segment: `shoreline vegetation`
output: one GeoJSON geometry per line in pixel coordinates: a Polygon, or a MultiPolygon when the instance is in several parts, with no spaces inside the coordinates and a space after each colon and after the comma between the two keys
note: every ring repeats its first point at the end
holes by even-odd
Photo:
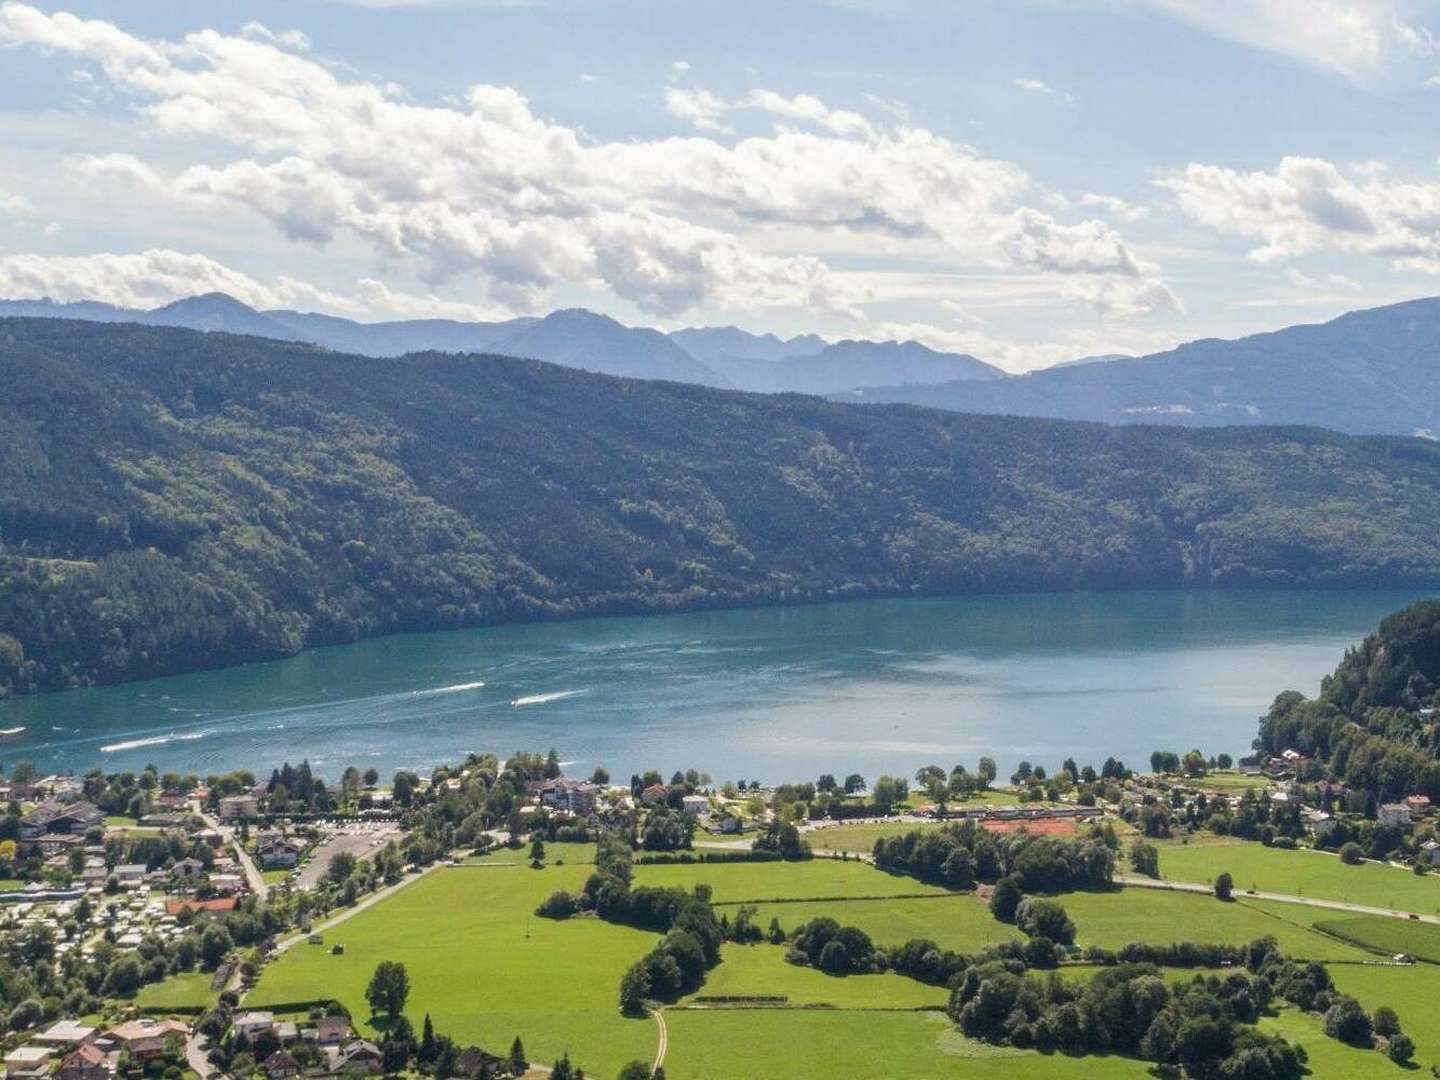
{"type": "Polygon", "coordinates": [[[570,617],[812,602],[845,598],[1193,587],[1431,587],[1440,581],[1440,449],[1420,439],[1345,436],[1300,427],[1187,430],[944,413],[903,406],[857,406],[622,379],[513,358],[424,354],[395,359],[344,356],[286,343],[166,328],[7,318],[0,348],[0,694],[109,683],[293,655],[304,648],[396,633],[570,617]],[[1385,492],[1406,490],[1403,515],[1385,492]]]}

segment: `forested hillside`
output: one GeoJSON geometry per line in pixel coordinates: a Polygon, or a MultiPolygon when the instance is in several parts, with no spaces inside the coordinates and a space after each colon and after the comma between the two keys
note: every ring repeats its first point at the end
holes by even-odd
{"type": "Polygon", "coordinates": [[[1315,430],[1254,428],[1193,431],[964,415],[899,406],[864,407],[620,379],[519,359],[427,354],[385,360],[336,354],[304,345],[156,327],[20,318],[0,321],[0,685],[16,691],[131,678],[292,653],[306,645],[387,632],[550,617],[907,593],[1197,585],[1372,585],[1440,582],[1440,448],[1415,439],[1351,438],[1315,430]]]}
{"type": "Polygon", "coordinates": [[[1345,654],[1334,673],[1324,679],[1319,696],[1313,699],[1293,690],[1280,695],[1261,722],[1258,746],[1271,754],[1293,748],[1314,759],[1313,771],[1346,783],[1367,798],[1372,815],[1375,804],[1421,792],[1440,802],[1440,664],[1440,600],[1423,601],[1383,619],[1377,631],[1345,654]]]}

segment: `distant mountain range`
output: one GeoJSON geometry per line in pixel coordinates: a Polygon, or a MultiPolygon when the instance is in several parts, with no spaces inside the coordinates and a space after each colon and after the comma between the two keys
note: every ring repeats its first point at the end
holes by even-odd
{"type": "Polygon", "coordinates": [[[558,310],[542,318],[526,317],[491,323],[435,319],[365,323],[327,315],[283,310],[259,311],[226,294],[212,293],[180,300],[151,310],[121,308],[97,302],[58,303],[47,299],[0,301],[0,316],[48,317],[186,328],[308,343],[351,354],[388,357],[420,352],[488,353],[536,359],[600,373],[754,391],[834,394],[873,384],[938,383],[971,378],[1000,379],[1005,373],[968,355],[935,352],[918,343],[845,341],[830,345],[814,334],[783,340],[773,335],[754,335],[734,327],[684,329],[668,335],[652,329],[626,326],[609,317],[582,309],[558,310]]]}
{"type": "Polygon", "coordinates": [[[207,294],[143,312],[94,302],[0,301],[0,315],[39,316],[220,331],[316,345],[339,352],[384,357],[429,351],[519,356],[605,374],[768,393],[791,392],[822,395],[846,402],[915,404],[962,412],[1128,423],[1206,426],[1238,424],[1301,424],[1354,433],[1440,435],[1440,299],[1426,299],[1348,313],[1325,324],[1303,325],[1234,340],[1202,339],[1153,356],[1088,356],[1018,377],[968,355],[934,351],[917,342],[840,341],[830,344],[814,334],[784,339],[728,327],[689,328],[669,333],[623,325],[610,317],[578,308],[493,323],[432,319],[366,323],[331,316],[282,310],[258,311],[224,294],[207,294]]]}
{"type": "Polygon", "coordinates": [[[1351,433],[1440,434],[1440,299],[1423,299],[1345,314],[1327,323],[1298,326],[1234,340],[1202,339],[1169,351],[1137,358],[1104,358],[1078,365],[1066,365],[995,381],[958,381],[921,387],[901,385],[873,387],[837,395],[840,400],[916,404],[974,413],[1006,414],[1119,423],[1150,423],[1207,426],[1234,424],[1305,424],[1351,433]]]}

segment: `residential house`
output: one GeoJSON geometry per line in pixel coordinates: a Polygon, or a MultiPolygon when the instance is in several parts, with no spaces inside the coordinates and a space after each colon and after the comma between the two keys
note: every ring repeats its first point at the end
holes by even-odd
{"type": "Polygon", "coordinates": [[[253,1041],[258,1035],[271,1032],[275,1024],[274,1012],[269,1011],[253,1010],[236,1014],[232,1020],[232,1029],[236,1036],[244,1035],[248,1040],[253,1041]]]}
{"type": "Polygon", "coordinates": [[[269,1080],[283,1080],[298,1075],[300,1068],[298,1063],[294,1057],[283,1049],[274,1052],[264,1061],[264,1067],[269,1080]]]}
{"type": "Polygon", "coordinates": [[[257,797],[251,794],[222,797],[219,801],[218,815],[221,822],[231,823],[258,817],[259,813],[259,801],[257,797]]]}
{"type": "Polygon", "coordinates": [[[97,1029],[72,1020],[62,1020],[52,1024],[49,1028],[35,1036],[34,1041],[41,1045],[46,1045],[61,1049],[71,1049],[93,1041],[97,1033],[97,1029]]]}
{"type": "Polygon", "coordinates": [[[109,871],[102,858],[95,856],[87,856],[81,874],[82,880],[87,887],[103,886],[108,879],[109,871]]]}
{"type": "Polygon", "coordinates": [[[317,1021],[314,1030],[314,1036],[317,1043],[322,1046],[339,1046],[349,1038],[351,1032],[349,1020],[344,1016],[324,1016],[317,1021]]]}
{"type": "Polygon", "coordinates": [[[653,784],[643,789],[640,794],[641,801],[648,804],[660,804],[666,801],[669,789],[665,784],[653,784]]]}
{"type": "Polygon", "coordinates": [[[1435,840],[1429,840],[1422,844],[1420,848],[1420,859],[1431,866],[1440,865],[1440,843],[1435,840]]]}
{"type": "Polygon", "coordinates": [[[545,782],[540,789],[540,800],[542,805],[553,809],[567,811],[580,816],[587,816],[594,812],[599,787],[593,784],[561,778],[545,782]]]}
{"type": "Polygon", "coordinates": [[[205,864],[197,858],[187,857],[176,862],[171,868],[171,872],[174,877],[187,880],[199,877],[205,873],[205,864]]]}
{"type": "Polygon", "coordinates": [[[1337,825],[1335,817],[1327,812],[1316,810],[1309,810],[1304,813],[1302,821],[1306,831],[1317,839],[1322,839],[1333,831],[1337,825]]]}
{"type": "Polygon", "coordinates": [[[80,1046],[65,1056],[54,1076],[54,1080],[109,1080],[110,1074],[106,1054],[91,1042],[80,1046]]]}
{"type": "Polygon", "coordinates": [[[1425,795],[1416,794],[1407,797],[1404,801],[1411,811],[1412,820],[1416,817],[1422,817],[1428,815],[1431,809],[1431,800],[1425,795]]]}
{"type": "Polygon", "coordinates": [[[6,1077],[22,1078],[29,1080],[44,1076],[48,1071],[50,1061],[54,1052],[52,1047],[26,1045],[11,1051],[4,1056],[6,1077]]]}
{"type": "Polygon", "coordinates": [[[708,796],[693,794],[684,796],[682,800],[682,808],[685,812],[697,815],[705,814],[709,810],[710,802],[708,796]]]}
{"type": "Polygon", "coordinates": [[[66,835],[82,834],[91,826],[103,824],[104,814],[92,804],[82,801],[66,804],[51,800],[43,803],[21,819],[20,832],[22,840],[37,840],[44,836],[57,834],[66,835]]]}
{"type": "Polygon", "coordinates": [[[355,1072],[378,1073],[382,1070],[383,1058],[379,1049],[375,1044],[365,1040],[355,1040],[340,1046],[331,1046],[326,1048],[328,1070],[333,1073],[346,1073],[355,1072]]]}
{"type": "Polygon", "coordinates": [[[140,1017],[117,1025],[106,1032],[106,1038],[129,1052],[134,1059],[143,1060],[162,1055],[168,1040],[172,1038],[185,1039],[189,1034],[189,1026],[177,1020],[140,1017]]]}
{"type": "Polygon", "coordinates": [[[143,884],[147,869],[146,864],[126,864],[115,866],[114,875],[121,887],[132,888],[143,884]]]}
{"type": "Polygon", "coordinates": [[[277,832],[261,834],[257,840],[257,854],[261,866],[266,869],[292,868],[298,864],[305,847],[304,842],[297,838],[287,837],[277,832]]]}
{"type": "Polygon", "coordinates": [[[1400,828],[1409,828],[1412,822],[1411,809],[1407,803],[1395,803],[1381,804],[1377,809],[1377,819],[1380,824],[1400,828]]]}

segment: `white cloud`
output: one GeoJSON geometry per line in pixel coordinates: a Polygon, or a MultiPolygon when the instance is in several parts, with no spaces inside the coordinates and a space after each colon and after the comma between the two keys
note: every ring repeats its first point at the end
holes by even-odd
{"type": "Polygon", "coordinates": [[[722,123],[721,119],[732,106],[708,90],[670,86],[664,90],[664,105],[670,114],[691,124],[702,131],[731,132],[730,128],[722,123]]]}
{"type": "Polygon", "coordinates": [[[29,200],[22,195],[0,188],[0,215],[12,217],[28,217],[34,213],[34,209],[29,200]]]}
{"type": "Polygon", "coordinates": [[[1015,86],[1025,92],[1038,94],[1059,99],[1069,104],[1075,104],[1075,99],[1071,93],[1058,90],[1041,80],[1030,78],[1017,78],[1013,80],[1015,86]]]}
{"type": "Polygon", "coordinates": [[[1397,57],[1429,55],[1435,47],[1428,29],[1410,20],[1406,0],[1136,0],[1143,4],[1165,10],[1217,37],[1286,56],[1360,80],[1374,77],[1397,57]]]}
{"type": "Polygon", "coordinates": [[[1254,261],[1265,262],[1324,251],[1389,258],[1394,268],[1440,273],[1440,183],[1388,182],[1376,173],[1356,180],[1326,160],[1287,156],[1273,172],[1243,172],[1219,166],[1191,164],[1182,172],[1157,181],[1174,194],[1180,207],[1196,221],[1219,232],[1259,242],[1249,255],[1254,261]]]}
{"type": "Polygon", "coordinates": [[[594,83],[599,80],[599,76],[591,73],[582,73],[577,77],[581,83],[594,83]]]}
{"type": "Polygon", "coordinates": [[[1149,213],[1147,208],[1132,204],[1116,196],[1092,193],[1083,193],[1078,200],[1080,205],[1098,209],[1114,219],[1128,223],[1134,223],[1145,219],[1149,213]]]}
{"type": "Polygon", "coordinates": [[[1066,222],[1035,206],[1057,205],[1021,168],[908,122],[881,124],[813,97],[755,89],[730,102],[702,89],[666,88],[665,107],[700,128],[723,133],[724,121],[745,110],[771,119],[774,131],[733,139],[700,137],[598,141],[569,126],[537,116],[526,99],[512,88],[478,84],[454,105],[419,105],[391,88],[345,76],[272,40],[199,31],[177,42],[145,40],[106,23],[9,2],[0,6],[0,44],[39,46],[94,65],[113,89],[135,97],[142,122],[174,144],[187,138],[206,160],[176,168],[121,154],[81,159],[76,168],[217,213],[246,207],[296,242],[320,245],[342,236],[361,238],[385,259],[414,269],[431,285],[465,274],[479,280],[489,301],[526,310],[540,305],[559,282],[608,291],[657,316],[705,305],[741,309],[786,305],[851,316],[862,298],[804,248],[764,250],[763,238],[786,232],[864,238],[874,247],[1006,272],[1037,272],[1051,277],[1055,296],[1087,296],[1102,313],[1136,314],[1177,304],[1156,267],[1135,255],[1117,230],[1100,219],[1066,222]],[[235,152],[214,153],[216,140],[230,143],[235,152]]]}
{"type": "Polygon", "coordinates": [[[64,256],[24,253],[0,254],[0,297],[28,299],[46,297],[60,301],[96,300],[128,308],[150,308],[205,292],[224,292],[256,308],[304,308],[344,315],[378,314],[394,317],[444,317],[482,321],[508,317],[511,312],[476,304],[396,291],[373,279],[360,279],[352,295],[342,295],[284,275],[266,282],[203,255],[164,249],[152,249],[137,253],[64,256]]]}
{"type": "Polygon", "coordinates": [[[277,32],[258,21],[252,20],[243,27],[241,33],[245,36],[256,40],[270,42],[298,51],[304,51],[310,49],[310,42],[308,36],[298,29],[285,30],[277,32]]]}

